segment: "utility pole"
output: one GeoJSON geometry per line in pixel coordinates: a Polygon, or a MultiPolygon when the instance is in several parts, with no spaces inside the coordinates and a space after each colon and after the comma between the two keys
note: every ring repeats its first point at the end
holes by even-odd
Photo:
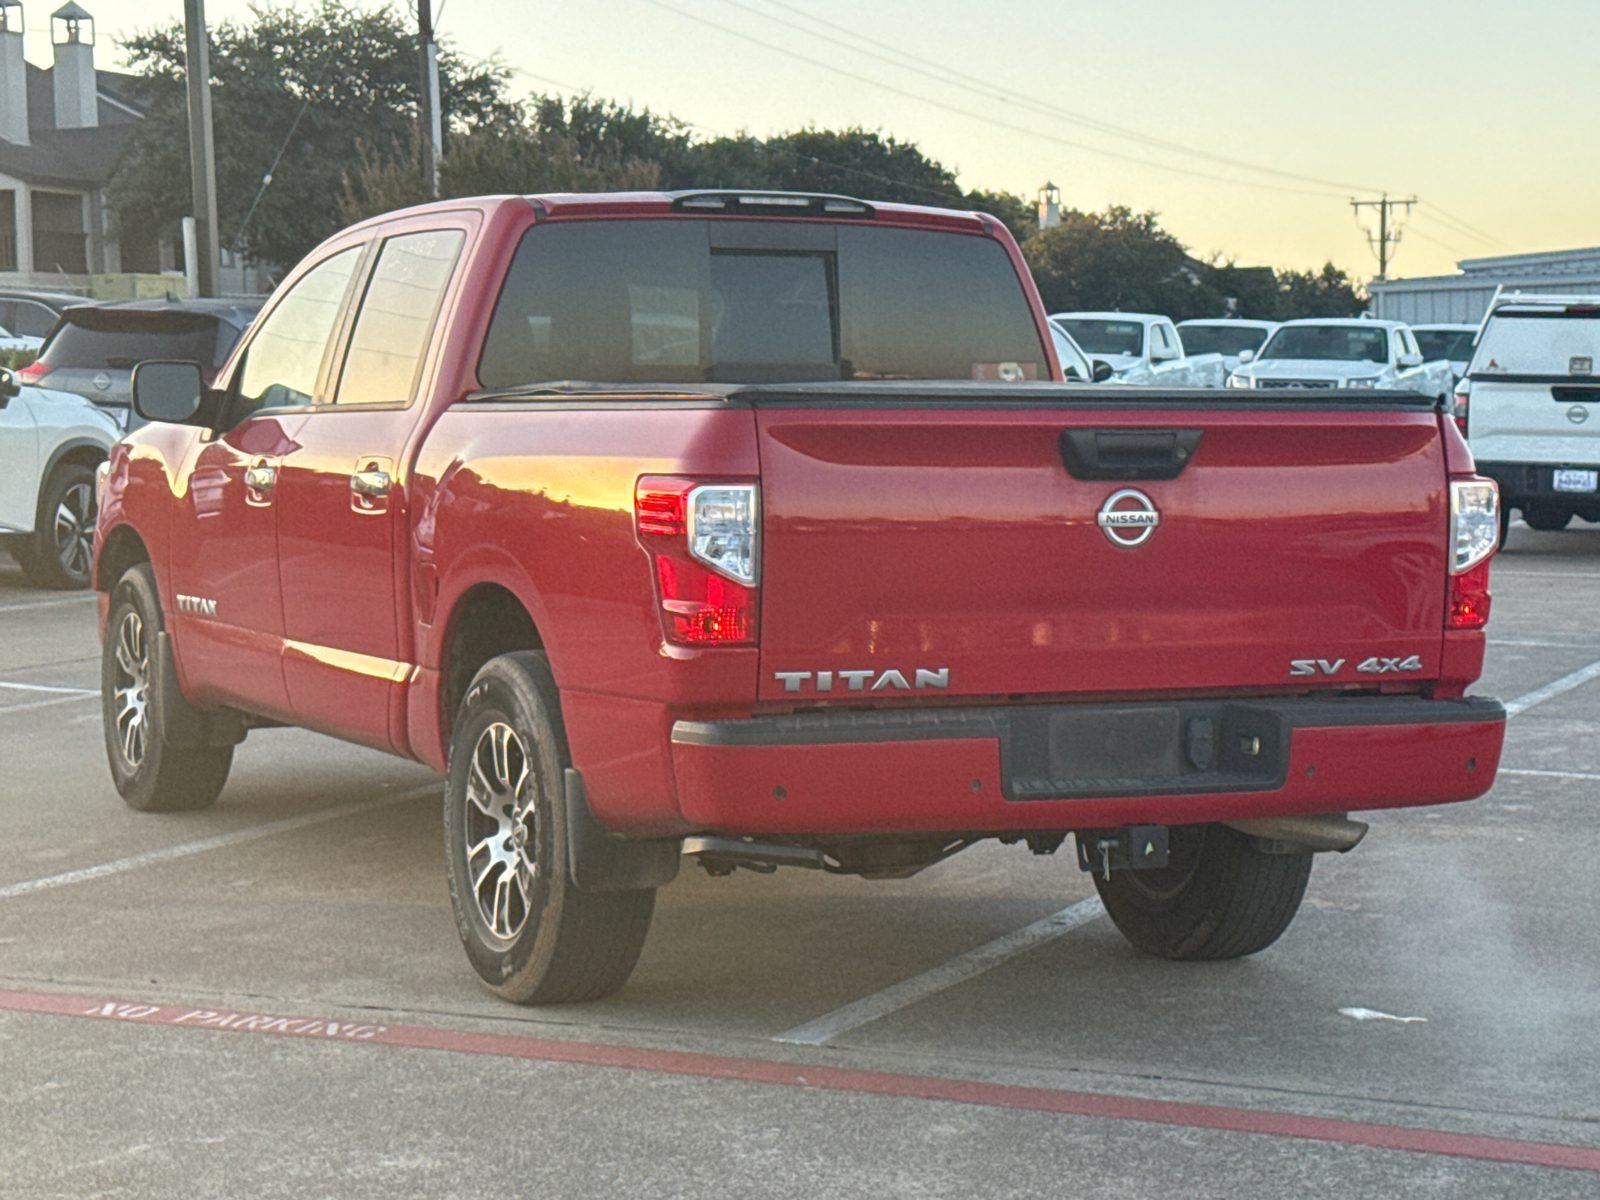
{"type": "Polygon", "coordinates": [[[195,276],[200,297],[215,297],[219,294],[218,279],[220,269],[214,150],[209,82],[209,51],[202,0],[185,0],[187,90],[190,142],[192,195],[196,233],[195,276]]]}
{"type": "Polygon", "coordinates": [[[1376,237],[1368,232],[1369,244],[1375,248],[1379,261],[1378,279],[1386,279],[1390,245],[1399,243],[1400,231],[1398,224],[1391,234],[1389,226],[1389,209],[1403,206],[1408,216],[1411,208],[1418,200],[1415,196],[1405,199],[1390,199],[1385,192],[1381,199],[1360,201],[1352,199],[1350,203],[1359,220],[1360,209],[1364,207],[1377,208],[1379,216],[1379,229],[1376,237]]]}
{"type": "Polygon", "coordinates": [[[438,64],[430,0],[418,0],[420,73],[421,77],[419,112],[420,155],[424,182],[429,194],[437,199],[438,193],[437,169],[442,133],[442,116],[440,108],[438,64]]]}

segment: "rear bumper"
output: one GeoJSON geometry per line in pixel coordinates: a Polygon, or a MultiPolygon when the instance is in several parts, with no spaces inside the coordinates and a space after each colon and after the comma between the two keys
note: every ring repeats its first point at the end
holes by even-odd
{"type": "Polygon", "coordinates": [[[1500,757],[1506,713],[1498,700],[1428,700],[1412,697],[1363,697],[1331,700],[1272,699],[1221,703],[1044,706],[836,713],[674,724],[671,737],[681,815],[694,827],[745,834],[953,832],[977,833],[1092,828],[1135,823],[1173,824],[1435,804],[1476,798],[1492,786],[1500,757]]]}
{"type": "Polygon", "coordinates": [[[1528,503],[1564,508],[1580,513],[1600,513],[1600,492],[1578,493],[1556,491],[1553,486],[1554,470],[1565,468],[1593,470],[1600,469],[1600,443],[1587,461],[1532,463],[1508,462],[1476,462],[1478,474],[1493,478],[1499,486],[1502,506],[1516,508],[1528,503]]]}

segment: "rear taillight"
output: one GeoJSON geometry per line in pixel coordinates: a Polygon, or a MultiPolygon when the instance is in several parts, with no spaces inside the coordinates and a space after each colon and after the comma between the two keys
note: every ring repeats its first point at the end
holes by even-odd
{"type": "Polygon", "coordinates": [[[17,369],[14,373],[15,378],[26,384],[35,385],[51,372],[52,368],[41,361],[37,360],[21,368],[17,369]]]}
{"type": "Polygon", "coordinates": [[[1487,621],[1490,607],[1489,578],[1489,561],[1499,543],[1500,529],[1498,486],[1492,479],[1474,478],[1451,480],[1451,561],[1447,621],[1447,628],[1467,630],[1482,628],[1487,621]]]}
{"type": "Polygon", "coordinates": [[[635,495],[635,517],[638,540],[652,557],[657,592],[667,640],[684,646],[755,644],[757,636],[757,607],[759,576],[759,487],[754,483],[734,483],[678,477],[651,476],[638,479],[635,495]]]}
{"type": "Polygon", "coordinates": [[[1457,385],[1453,393],[1452,414],[1454,420],[1463,437],[1468,437],[1468,422],[1470,399],[1470,382],[1463,378],[1457,385]]]}

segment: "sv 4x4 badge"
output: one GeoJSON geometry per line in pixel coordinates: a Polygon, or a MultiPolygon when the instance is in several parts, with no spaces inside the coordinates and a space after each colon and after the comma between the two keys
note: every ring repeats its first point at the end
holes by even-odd
{"type": "MultiPolygon", "coordinates": [[[[1419,655],[1412,655],[1405,657],[1368,657],[1354,667],[1354,672],[1370,674],[1421,672],[1424,668],[1419,655]]],[[[1291,659],[1289,675],[1294,677],[1315,676],[1332,676],[1338,674],[1348,661],[1342,658],[1333,660],[1319,659],[1291,659]]]]}

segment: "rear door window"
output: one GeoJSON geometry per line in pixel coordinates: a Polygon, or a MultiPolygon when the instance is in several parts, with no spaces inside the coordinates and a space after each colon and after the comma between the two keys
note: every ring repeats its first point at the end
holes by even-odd
{"type": "Polygon", "coordinates": [[[1021,283],[1002,245],[986,237],[873,227],[804,223],[718,222],[678,219],[550,223],[526,232],[506,276],[480,359],[479,378],[486,388],[508,388],[568,380],[616,383],[759,382],[844,379],[959,379],[1007,377],[1043,378],[1047,360],[1021,283]]]}
{"type": "Polygon", "coordinates": [[[1575,305],[1564,308],[1540,308],[1497,310],[1489,316],[1469,369],[1469,374],[1490,376],[1503,374],[1564,377],[1590,374],[1600,359],[1600,306],[1575,305]]]}
{"type": "Polygon", "coordinates": [[[335,397],[337,405],[403,403],[411,401],[434,321],[465,235],[459,230],[438,230],[391,237],[384,242],[357,317],[335,397]]]}

